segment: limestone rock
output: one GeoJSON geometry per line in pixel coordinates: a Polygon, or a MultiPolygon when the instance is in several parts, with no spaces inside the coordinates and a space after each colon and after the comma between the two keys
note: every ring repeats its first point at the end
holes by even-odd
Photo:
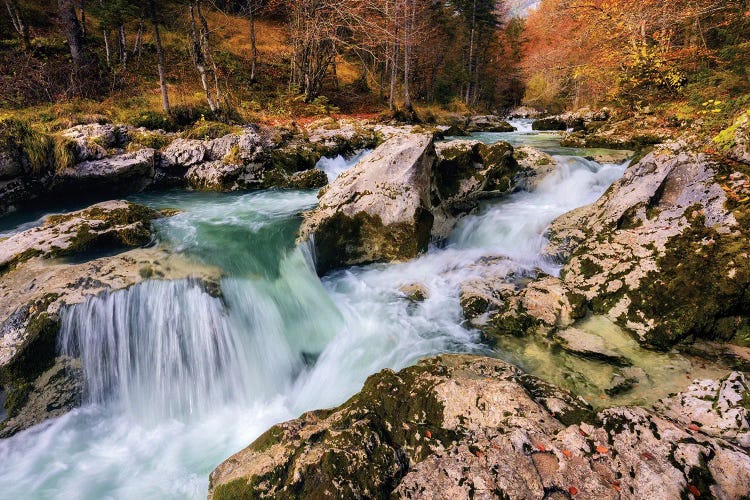
{"type": "Polygon", "coordinates": [[[481,132],[493,132],[497,133],[508,132],[512,132],[517,129],[497,116],[491,115],[484,115],[482,116],[472,116],[469,120],[466,129],[466,133],[481,132]]]}
{"type": "Polygon", "coordinates": [[[398,373],[386,370],[369,378],[361,392],[337,408],[307,413],[300,418],[273,427],[245,449],[223,462],[211,473],[209,498],[265,497],[430,498],[547,498],[551,491],[582,498],[672,499],[682,496],[737,498],[750,493],[750,456],[743,449],[720,439],[702,435],[697,439],[688,429],[641,408],[612,408],[595,415],[583,401],[495,359],[461,355],[431,358],[398,373]]]}
{"type": "Polygon", "coordinates": [[[56,184],[67,189],[79,190],[94,185],[105,188],[109,191],[122,191],[129,192],[136,191],[133,186],[147,183],[154,174],[155,149],[147,148],[134,152],[117,155],[97,160],[85,161],[74,166],[58,172],[56,178],[56,184]]]}
{"type": "Polygon", "coordinates": [[[750,189],[744,183],[750,178],[747,173],[738,172],[702,153],[694,152],[685,144],[673,143],[655,151],[629,167],[622,178],[596,203],[564,215],[552,223],[548,236],[551,243],[546,253],[567,261],[561,273],[562,280],[569,289],[586,297],[595,313],[605,314],[638,336],[641,342],[665,349],[689,335],[710,339],[729,339],[748,322],[745,290],[750,282],[750,250],[748,224],[738,222],[747,217],[742,199],[750,189]]]}
{"type": "Polygon", "coordinates": [[[393,137],[377,148],[372,154],[344,173],[319,194],[319,207],[306,213],[299,234],[300,240],[312,239],[315,248],[318,270],[322,273],[339,266],[412,258],[425,250],[429,241],[433,218],[430,212],[430,181],[435,155],[432,134],[414,134],[393,137]]]}
{"type": "Polygon", "coordinates": [[[513,155],[517,162],[520,168],[524,170],[523,182],[523,187],[527,190],[534,191],[545,178],[559,167],[552,156],[532,147],[526,146],[515,148],[513,155]]]}
{"type": "Polygon", "coordinates": [[[197,165],[206,161],[208,148],[205,141],[192,139],[183,139],[181,138],[174,141],[161,152],[162,167],[171,168],[177,167],[188,168],[197,165]]]}
{"type": "Polygon", "coordinates": [[[697,380],[683,393],[662,400],[655,404],[656,411],[686,426],[695,425],[702,433],[731,441],[745,448],[750,448],[750,410],[747,403],[750,399],[750,388],[744,375],[740,372],[733,372],[719,381],[711,380],[697,380]]]}
{"type": "Polygon", "coordinates": [[[433,169],[432,198],[434,222],[432,233],[433,237],[438,240],[447,238],[461,216],[468,214],[477,208],[481,199],[510,193],[525,185],[526,171],[520,168],[513,156],[513,148],[508,143],[500,142],[490,145],[473,140],[455,140],[436,144],[437,159],[433,169]]]}
{"type": "Polygon", "coordinates": [[[419,283],[413,283],[400,287],[399,289],[408,299],[414,302],[420,302],[426,300],[430,295],[428,290],[423,284],[419,283]]]}
{"type": "Polygon", "coordinates": [[[10,405],[6,399],[6,408],[9,407],[8,418],[0,422],[0,439],[9,437],[16,433],[38,424],[49,418],[59,417],[81,404],[83,389],[79,363],[75,360],[59,358],[56,363],[32,383],[23,385],[9,394],[7,399],[12,400],[10,405]]]}
{"type": "Polygon", "coordinates": [[[494,336],[511,335],[521,336],[531,333],[548,333],[555,330],[568,327],[585,315],[585,303],[581,297],[573,293],[557,278],[541,275],[535,278],[521,277],[508,274],[506,269],[485,264],[480,277],[466,281],[461,285],[460,302],[464,315],[472,326],[480,330],[490,341],[494,336]]]}
{"type": "Polygon", "coordinates": [[[101,124],[94,123],[75,126],[62,132],[61,135],[70,140],[75,144],[74,149],[77,162],[89,161],[102,159],[108,156],[108,150],[113,149],[124,148],[129,141],[129,128],[123,125],[101,124]]]}
{"type": "Polygon", "coordinates": [[[43,226],[18,234],[0,242],[0,248],[5,256],[18,255],[0,274],[0,385],[9,392],[4,405],[10,410],[9,418],[0,424],[0,434],[7,436],[50,417],[62,414],[79,403],[80,387],[75,362],[71,364],[57,356],[57,336],[60,326],[60,308],[84,301],[89,296],[126,288],[150,278],[161,279],[197,279],[209,289],[216,289],[221,272],[159,247],[133,249],[96,258],[85,253],[92,250],[110,250],[142,244],[150,239],[149,222],[158,212],[125,202],[106,202],[75,213],[49,217],[43,226]],[[35,256],[76,255],[76,260],[31,258],[35,256]],[[60,370],[61,363],[71,369],[60,370]]]}
{"type": "Polygon", "coordinates": [[[561,119],[552,117],[553,118],[544,118],[536,120],[532,123],[532,129],[539,131],[563,131],[568,128],[567,123],[561,119]]]}
{"type": "Polygon", "coordinates": [[[68,214],[48,217],[43,225],[14,235],[0,243],[0,271],[8,270],[33,257],[59,257],[94,251],[141,246],[151,240],[150,221],[161,216],[156,211],[124,201],[111,201],[98,204],[81,211],[68,214]]]}

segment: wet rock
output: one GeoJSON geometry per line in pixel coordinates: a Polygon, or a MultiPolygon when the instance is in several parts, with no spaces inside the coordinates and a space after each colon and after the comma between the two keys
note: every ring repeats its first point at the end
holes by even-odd
{"type": "Polygon", "coordinates": [[[524,189],[532,191],[539,187],[540,183],[550,174],[559,168],[559,167],[552,156],[532,147],[525,146],[514,149],[514,157],[520,168],[524,169],[523,184],[524,189]]]}
{"type": "Polygon", "coordinates": [[[52,367],[47,370],[34,381],[15,388],[9,395],[5,403],[9,418],[0,421],[0,439],[9,437],[16,433],[38,424],[47,419],[61,416],[81,404],[83,389],[81,369],[78,361],[64,358],[59,358],[52,367]]]}
{"type": "Polygon", "coordinates": [[[532,123],[532,129],[538,131],[563,131],[568,128],[566,122],[560,119],[556,118],[544,118],[536,120],[532,123]]]}
{"type": "Polygon", "coordinates": [[[326,173],[322,170],[314,168],[286,176],[275,184],[270,183],[266,179],[266,187],[279,187],[295,189],[316,189],[324,187],[328,184],[328,178],[326,173]]]}
{"type": "Polygon", "coordinates": [[[687,336],[729,340],[747,323],[747,298],[744,291],[750,282],[750,249],[747,228],[746,204],[731,189],[744,189],[745,173],[736,181],[731,181],[728,166],[681,143],[674,143],[655,151],[627,169],[623,177],[595,204],[568,213],[553,222],[548,233],[550,243],[547,253],[567,262],[561,273],[562,281],[573,291],[586,297],[595,313],[605,314],[624,328],[636,334],[642,343],[666,349],[687,336]]]}
{"type": "Polygon", "coordinates": [[[455,140],[436,144],[437,159],[433,169],[432,198],[434,222],[432,232],[432,237],[439,240],[447,238],[460,217],[474,211],[478,206],[480,200],[512,192],[524,185],[527,173],[514,159],[512,146],[504,142],[487,145],[475,140],[455,140]]]}
{"type": "Polygon", "coordinates": [[[631,364],[627,358],[618,352],[607,347],[606,342],[603,338],[576,328],[569,328],[555,333],[555,338],[564,350],[582,357],[591,359],[600,360],[618,366],[627,366],[631,364]]]}
{"type": "Polygon", "coordinates": [[[82,253],[141,246],[147,243],[151,238],[150,221],[161,216],[160,213],[142,206],[123,201],[112,201],[95,205],[84,210],[63,215],[48,217],[42,225],[14,235],[0,243],[0,271],[6,271],[34,257],[42,257],[46,258],[68,256],[82,253]]]}
{"type": "Polygon", "coordinates": [[[586,314],[585,303],[581,297],[570,292],[559,279],[548,276],[539,276],[535,278],[514,276],[507,273],[507,269],[490,264],[483,271],[481,277],[466,281],[461,285],[460,298],[461,307],[471,326],[480,330],[490,341],[494,336],[511,335],[519,336],[536,333],[545,334],[561,328],[566,328],[586,314]]]}
{"type": "Polygon", "coordinates": [[[425,251],[429,242],[433,219],[430,209],[430,181],[435,155],[432,134],[413,134],[393,137],[381,145],[368,157],[351,169],[345,172],[319,194],[319,207],[306,213],[299,234],[300,241],[312,238],[315,247],[318,271],[322,273],[336,267],[382,261],[405,260],[425,251]]]}
{"type": "Polygon", "coordinates": [[[426,300],[430,295],[428,290],[423,284],[419,283],[413,283],[407,285],[401,286],[399,289],[408,299],[414,302],[420,302],[426,300]]]}
{"type": "Polygon", "coordinates": [[[545,498],[553,491],[588,498],[642,498],[669,499],[687,495],[735,499],[750,492],[750,458],[745,450],[725,441],[705,435],[696,440],[689,430],[641,408],[612,408],[596,415],[584,402],[499,360],[461,355],[451,355],[425,360],[396,374],[387,370],[369,378],[361,392],[337,408],[308,413],[297,419],[273,427],[248,447],[220,464],[211,474],[209,498],[310,496],[424,498],[545,498]]]}
{"type": "Polygon", "coordinates": [[[508,132],[512,132],[517,129],[497,116],[491,115],[484,115],[482,116],[472,116],[469,120],[466,129],[466,133],[482,132],[501,133],[508,132]]]}
{"type": "Polygon", "coordinates": [[[750,448],[750,399],[750,387],[744,375],[739,372],[733,372],[721,380],[697,380],[683,393],[661,400],[654,405],[656,411],[686,426],[692,425],[702,433],[715,437],[725,439],[745,448],[750,448]]]}
{"type": "Polygon", "coordinates": [[[176,279],[193,278],[200,281],[209,290],[218,290],[220,270],[206,266],[158,247],[124,250],[150,240],[149,222],[160,213],[126,202],[106,202],[75,213],[51,217],[41,226],[0,241],[0,249],[5,257],[17,255],[0,275],[0,385],[9,392],[5,402],[10,418],[0,425],[0,434],[7,436],[50,417],[60,415],[78,403],[80,392],[79,380],[75,375],[75,361],[65,372],[55,367],[68,362],[57,357],[57,337],[60,326],[60,309],[66,306],[80,303],[90,296],[123,289],[148,279],[176,279]],[[89,253],[95,250],[123,250],[118,253],[96,258],[89,253]],[[53,260],[32,257],[53,257],[68,254],[71,260],[53,260]]]}

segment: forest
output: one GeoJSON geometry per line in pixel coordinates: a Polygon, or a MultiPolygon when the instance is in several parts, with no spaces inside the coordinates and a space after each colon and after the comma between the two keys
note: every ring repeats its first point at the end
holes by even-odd
{"type": "Polygon", "coordinates": [[[545,0],[524,8],[507,1],[469,0],[360,0],[134,1],[122,0],[88,1],[3,0],[8,14],[2,18],[0,106],[8,112],[75,101],[78,108],[94,110],[101,101],[121,111],[120,119],[137,122],[139,113],[157,120],[169,115],[188,115],[182,121],[207,113],[228,120],[324,113],[335,108],[345,113],[375,113],[431,106],[455,112],[478,110],[501,112],[522,104],[547,112],[609,105],[629,110],[651,106],[680,119],[737,111],[747,105],[750,17],[746,0],[709,1],[691,0],[630,2],[617,0],[545,0]],[[721,105],[704,106],[711,99],[721,105]]]}

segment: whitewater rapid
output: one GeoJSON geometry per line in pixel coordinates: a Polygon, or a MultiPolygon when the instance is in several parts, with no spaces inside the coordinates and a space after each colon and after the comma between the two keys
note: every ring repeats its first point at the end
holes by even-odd
{"type": "MultiPolygon", "coordinates": [[[[559,214],[596,200],[624,171],[625,165],[602,165],[574,156],[555,156],[561,166],[532,193],[523,192],[483,206],[478,214],[463,219],[446,245],[407,263],[374,265],[339,270],[319,280],[307,247],[293,244],[300,212],[316,205],[316,193],[311,191],[272,191],[235,195],[172,193],[141,195],[133,200],[159,208],[179,208],[185,212],[155,223],[160,243],[225,270],[221,296],[211,296],[199,281],[150,281],[126,290],[103,295],[63,311],[60,352],[81,358],[87,390],[83,407],[0,442],[0,498],[202,498],[206,494],[209,471],[272,425],[311,409],[338,405],[360,389],[366,377],[384,368],[400,369],[426,356],[447,352],[491,352],[463,322],[458,297],[460,283],[481,273],[474,265],[482,256],[506,257],[496,264],[517,272],[538,268],[555,275],[558,265],[542,256],[545,228],[559,214]],[[406,299],[400,286],[420,282],[428,291],[428,299],[417,304],[406,299]]],[[[331,179],[353,164],[341,158],[320,163],[331,179]]],[[[523,143],[526,131],[511,136],[523,143]]]]}

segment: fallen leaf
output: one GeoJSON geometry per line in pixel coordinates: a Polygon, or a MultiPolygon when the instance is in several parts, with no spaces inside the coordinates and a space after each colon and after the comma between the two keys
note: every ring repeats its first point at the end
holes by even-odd
{"type": "Polygon", "coordinates": [[[691,484],[690,486],[689,484],[689,489],[690,493],[694,495],[695,497],[699,497],[701,496],[701,492],[700,491],[696,486],[691,484]]]}
{"type": "Polygon", "coordinates": [[[483,458],[484,454],[482,451],[478,450],[477,450],[475,454],[476,457],[479,458],[483,458]]]}
{"type": "Polygon", "coordinates": [[[597,445],[596,447],[596,451],[601,454],[606,454],[610,451],[609,450],[608,448],[601,445],[597,445]]]}
{"type": "Polygon", "coordinates": [[[539,451],[544,452],[546,451],[546,449],[544,445],[540,444],[536,444],[536,447],[539,451]]]}
{"type": "Polygon", "coordinates": [[[699,431],[699,427],[698,426],[694,424],[690,424],[688,427],[689,430],[694,431],[699,431]]]}
{"type": "Polygon", "coordinates": [[[577,495],[579,491],[575,486],[572,486],[568,488],[569,493],[572,495],[577,495]]]}
{"type": "Polygon", "coordinates": [[[567,458],[571,458],[572,456],[572,452],[570,450],[564,449],[566,450],[562,450],[563,455],[567,457],[567,458]]]}

